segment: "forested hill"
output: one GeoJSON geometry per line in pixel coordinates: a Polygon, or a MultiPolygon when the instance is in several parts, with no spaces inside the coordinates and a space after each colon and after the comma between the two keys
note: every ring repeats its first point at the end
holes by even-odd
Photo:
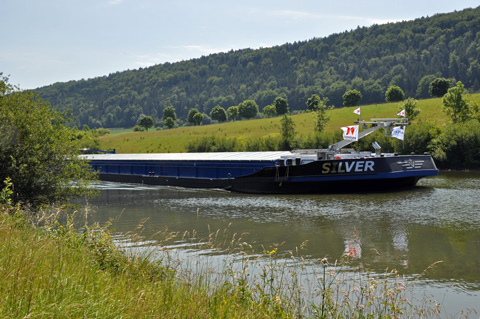
{"type": "Polygon", "coordinates": [[[71,109],[77,125],[81,127],[86,124],[91,127],[132,127],[142,114],[161,119],[163,109],[168,106],[174,106],[179,118],[184,119],[190,109],[194,107],[207,114],[217,105],[227,108],[248,99],[255,99],[261,110],[278,96],[287,97],[290,111],[306,109],[306,100],[314,93],[327,98],[337,107],[342,105],[342,96],[347,90],[356,89],[362,93],[363,97],[359,104],[381,103],[385,101],[385,92],[389,85],[398,85],[404,90],[406,97],[428,98],[428,87],[431,81],[437,77],[452,78],[463,83],[471,92],[480,90],[480,7],[414,20],[362,28],[326,37],[261,49],[246,49],[215,54],[187,61],[163,64],[137,70],[130,70],[92,79],[60,83],[37,89],[38,93],[59,110],[71,109]]]}

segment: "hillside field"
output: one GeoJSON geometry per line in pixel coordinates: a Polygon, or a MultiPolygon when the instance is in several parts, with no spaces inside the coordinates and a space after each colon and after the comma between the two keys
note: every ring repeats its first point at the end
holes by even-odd
{"type": "MultiPolygon", "coordinates": [[[[266,136],[280,135],[280,123],[281,117],[268,118],[230,122],[200,126],[192,126],[160,130],[150,130],[146,132],[125,132],[105,135],[100,138],[101,149],[116,149],[116,153],[143,153],[186,152],[186,144],[201,137],[210,136],[234,138],[241,140],[266,136]]],[[[437,98],[418,100],[417,107],[421,112],[412,125],[418,125],[422,122],[432,122],[442,126],[448,119],[442,111],[442,98],[437,98]]],[[[339,130],[343,126],[353,125],[358,116],[352,112],[358,107],[346,107],[326,111],[330,118],[325,131],[332,131],[339,130]]],[[[373,118],[396,118],[399,111],[399,102],[361,106],[363,120],[369,120],[373,118]]],[[[314,128],[315,113],[303,113],[291,116],[296,125],[297,136],[306,136],[314,133],[314,128]]],[[[470,95],[466,99],[480,105],[480,93],[470,95]]]]}

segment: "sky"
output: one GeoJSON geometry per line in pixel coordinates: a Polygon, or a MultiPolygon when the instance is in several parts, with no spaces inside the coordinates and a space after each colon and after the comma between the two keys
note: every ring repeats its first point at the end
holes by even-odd
{"type": "Polygon", "coordinates": [[[268,47],[323,37],[365,26],[408,20],[480,6],[479,0],[371,0],[367,1],[351,0],[326,1],[322,0],[153,0],[0,0],[0,23],[2,30],[0,41],[0,73],[9,77],[9,83],[17,85],[22,89],[32,89],[60,82],[92,78],[126,70],[133,70],[167,62],[176,62],[200,57],[215,53],[248,48],[268,47]]]}

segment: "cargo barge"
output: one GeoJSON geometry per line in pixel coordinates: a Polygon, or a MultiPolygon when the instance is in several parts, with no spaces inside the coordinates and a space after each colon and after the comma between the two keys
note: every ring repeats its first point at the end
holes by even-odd
{"type": "MultiPolygon", "coordinates": [[[[380,153],[378,144],[374,143],[375,152],[358,152],[352,149],[343,149],[353,140],[343,140],[326,149],[271,152],[242,152],[194,153],[130,154],[91,154],[83,155],[98,173],[100,180],[108,181],[199,188],[212,188],[244,193],[265,194],[302,194],[344,192],[363,192],[392,190],[415,186],[419,179],[439,174],[431,155],[404,155],[380,153]]],[[[396,125],[408,125],[404,122],[395,123],[398,119],[378,119],[371,122],[363,122],[373,124],[372,128],[360,133],[358,138],[363,137],[384,126],[386,132],[396,125]]]]}

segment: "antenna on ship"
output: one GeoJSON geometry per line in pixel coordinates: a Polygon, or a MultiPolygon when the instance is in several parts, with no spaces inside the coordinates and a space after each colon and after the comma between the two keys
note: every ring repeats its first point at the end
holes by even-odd
{"type": "MultiPolygon", "coordinates": [[[[377,119],[372,119],[369,121],[354,121],[355,124],[362,124],[362,126],[365,126],[369,124],[373,126],[365,130],[358,134],[358,139],[362,138],[384,127],[386,138],[390,135],[392,127],[404,127],[410,125],[407,118],[379,118],[377,119]]],[[[333,151],[338,151],[342,148],[352,143],[354,140],[343,140],[329,146],[328,150],[333,151]]]]}

